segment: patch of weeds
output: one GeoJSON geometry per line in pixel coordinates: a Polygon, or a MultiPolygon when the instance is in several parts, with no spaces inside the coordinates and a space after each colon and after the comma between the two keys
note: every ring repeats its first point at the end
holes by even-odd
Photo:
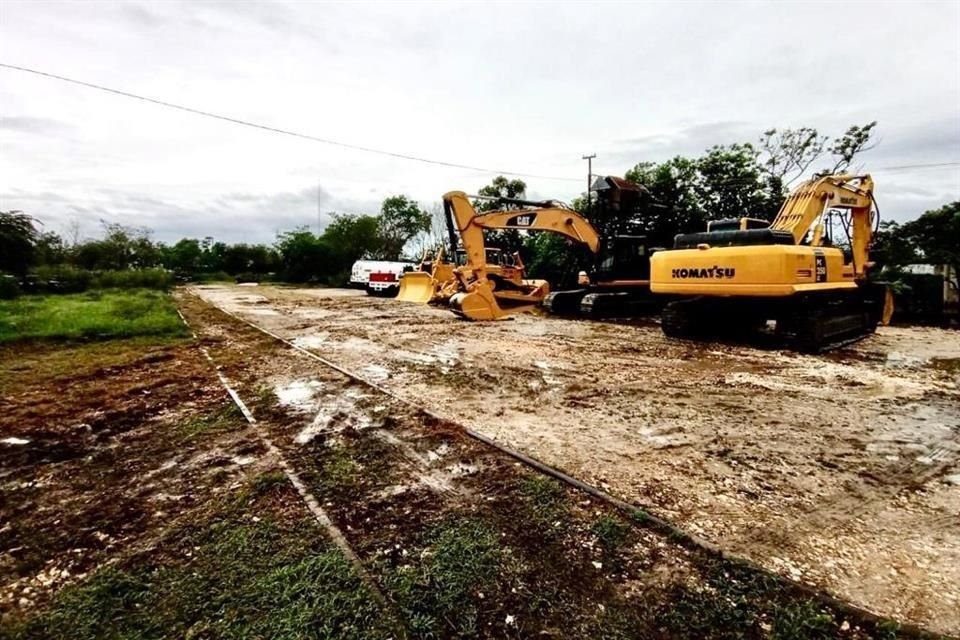
{"type": "Polygon", "coordinates": [[[875,637],[879,640],[894,640],[899,637],[900,628],[900,624],[893,620],[885,620],[878,623],[875,628],[875,637]]]}
{"type": "Polygon", "coordinates": [[[661,609],[658,615],[673,634],[683,637],[715,637],[726,629],[754,629],[760,624],[760,616],[769,606],[769,600],[778,596],[779,586],[775,579],[768,575],[730,566],[718,561],[704,560],[705,564],[696,586],[686,582],[673,584],[660,599],[661,609]]]}
{"type": "Polygon", "coordinates": [[[163,566],[144,562],[134,566],[107,566],[84,582],[62,590],[48,610],[14,626],[8,635],[15,640],[50,639],[91,640],[95,638],[302,638],[359,639],[389,637],[380,608],[339,551],[317,541],[322,538],[318,528],[302,521],[283,526],[268,516],[253,524],[232,519],[207,526],[195,526],[178,540],[182,548],[164,556],[178,559],[163,566]]]}
{"type": "Polygon", "coordinates": [[[182,440],[189,440],[205,434],[221,433],[245,427],[247,423],[244,421],[241,411],[232,403],[226,403],[219,409],[210,413],[192,417],[176,426],[176,433],[182,440]]]}
{"type": "Polygon", "coordinates": [[[343,490],[348,489],[355,485],[360,477],[361,466],[353,459],[349,450],[343,446],[335,446],[326,450],[318,478],[322,490],[343,490]]]}
{"type": "Polygon", "coordinates": [[[569,512],[569,506],[567,502],[564,488],[557,480],[541,475],[532,475],[522,481],[520,488],[520,494],[524,497],[530,519],[541,535],[560,529],[569,512]]]}
{"type": "Polygon", "coordinates": [[[400,606],[414,633],[428,637],[449,637],[451,633],[467,637],[477,635],[479,628],[479,604],[485,599],[492,601],[498,576],[501,570],[503,553],[496,532],[484,523],[466,518],[444,522],[427,535],[427,547],[422,553],[420,562],[388,570],[385,580],[386,586],[400,606]]]}
{"type": "Polygon", "coordinates": [[[777,608],[773,623],[772,637],[778,640],[799,640],[819,638],[835,638],[837,631],[833,616],[825,612],[814,602],[810,600],[777,608]]]}
{"type": "Polygon", "coordinates": [[[250,490],[250,497],[257,497],[262,496],[270,492],[277,487],[283,487],[287,485],[288,480],[283,471],[275,470],[258,475],[253,481],[250,490]]]}
{"type": "Polygon", "coordinates": [[[604,553],[608,555],[613,555],[625,544],[629,536],[630,531],[630,527],[619,518],[608,514],[604,514],[593,523],[591,530],[599,542],[604,553]]]}

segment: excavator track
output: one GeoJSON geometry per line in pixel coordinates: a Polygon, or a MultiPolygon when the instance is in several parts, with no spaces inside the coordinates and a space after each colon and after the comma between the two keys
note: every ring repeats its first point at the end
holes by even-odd
{"type": "Polygon", "coordinates": [[[674,301],[666,305],[661,316],[661,328],[668,337],[691,339],[728,338],[732,337],[743,338],[757,332],[768,319],[776,319],[776,333],[786,345],[803,353],[819,353],[837,349],[863,339],[874,333],[883,313],[884,285],[868,283],[855,290],[803,296],[785,302],[765,304],[752,299],[725,298],[721,299],[703,297],[674,301]]]}
{"type": "Polygon", "coordinates": [[[580,289],[550,292],[545,299],[543,305],[550,314],[563,316],[574,316],[579,314],[582,300],[589,292],[586,288],[580,289]]]}
{"type": "Polygon", "coordinates": [[[657,309],[656,300],[650,296],[648,291],[607,291],[585,288],[550,293],[545,300],[543,305],[549,313],[562,316],[577,316],[594,319],[648,315],[657,309]]]}

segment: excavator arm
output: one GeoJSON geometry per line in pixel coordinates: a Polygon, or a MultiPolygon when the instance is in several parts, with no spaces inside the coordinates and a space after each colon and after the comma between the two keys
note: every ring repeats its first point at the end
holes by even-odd
{"type": "Polygon", "coordinates": [[[799,244],[815,224],[813,244],[818,245],[822,242],[823,230],[821,222],[824,214],[833,207],[850,209],[854,275],[857,280],[865,278],[869,257],[869,249],[872,238],[873,224],[872,214],[874,182],[870,176],[830,175],[817,177],[800,186],[788,196],[770,228],[774,230],[788,232],[793,235],[795,244],[799,244]]]}
{"type": "MultiPolygon", "coordinates": [[[[442,197],[448,221],[458,233],[467,256],[467,263],[478,275],[486,272],[486,257],[483,230],[519,229],[550,232],[564,236],[588,247],[593,254],[600,248],[600,237],[592,225],[573,210],[557,207],[538,207],[478,214],[465,193],[460,191],[452,191],[442,197]]],[[[451,233],[451,245],[456,246],[456,235],[451,233]]]]}

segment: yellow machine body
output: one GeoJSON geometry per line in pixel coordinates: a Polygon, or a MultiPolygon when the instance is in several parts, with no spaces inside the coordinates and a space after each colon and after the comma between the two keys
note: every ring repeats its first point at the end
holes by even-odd
{"type": "Polygon", "coordinates": [[[779,297],[822,290],[853,289],[857,287],[853,265],[844,263],[843,252],[837,248],[794,245],[758,245],[754,246],[708,247],[657,252],[651,259],[651,288],[654,293],[693,296],[705,295],[779,297]]]}

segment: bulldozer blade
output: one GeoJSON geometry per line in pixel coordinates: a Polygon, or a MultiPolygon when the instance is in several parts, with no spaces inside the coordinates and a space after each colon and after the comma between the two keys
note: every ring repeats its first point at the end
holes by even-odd
{"type": "Polygon", "coordinates": [[[423,304],[429,303],[434,294],[434,281],[430,274],[423,272],[410,272],[403,275],[400,280],[400,286],[397,300],[408,302],[423,304]]]}

